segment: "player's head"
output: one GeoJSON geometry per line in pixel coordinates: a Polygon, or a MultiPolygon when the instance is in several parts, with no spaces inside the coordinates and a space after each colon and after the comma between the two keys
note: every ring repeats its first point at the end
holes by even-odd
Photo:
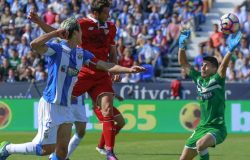
{"type": "Polygon", "coordinates": [[[101,22],[105,22],[109,17],[110,16],[109,13],[110,9],[109,11],[110,4],[109,0],[93,0],[91,4],[91,10],[96,19],[97,19],[101,22]]]}
{"type": "Polygon", "coordinates": [[[218,66],[219,66],[218,62],[216,58],[211,56],[206,56],[208,57],[205,57],[204,56],[202,65],[201,70],[201,76],[204,78],[208,78],[217,72],[218,66]]]}
{"type": "Polygon", "coordinates": [[[68,31],[68,40],[73,40],[77,45],[82,43],[81,34],[82,36],[81,29],[81,28],[77,20],[78,19],[73,18],[75,17],[72,17],[68,18],[61,23],[60,28],[65,29],[68,31]]]}

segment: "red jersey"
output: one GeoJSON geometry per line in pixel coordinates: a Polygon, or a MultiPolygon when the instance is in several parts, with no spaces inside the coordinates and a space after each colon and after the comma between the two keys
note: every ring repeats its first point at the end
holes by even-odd
{"type": "MultiPolygon", "coordinates": [[[[104,25],[100,26],[99,22],[95,19],[91,17],[87,17],[89,18],[84,18],[79,20],[79,23],[81,27],[82,31],[82,42],[81,46],[82,48],[91,52],[95,55],[96,58],[100,60],[107,61],[109,56],[110,48],[111,45],[115,45],[115,41],[114,40],[116,33],[116,29],[115,25],[111,22],[105,22],[104,25]]],[[[93,68],[82,67],[82,68],[79,74],[79,77],[84,77],[89,74],[93,75],[94,74],[98,74],[98,77],[109,74],[106,72],[97,70],[93,68]]]]}

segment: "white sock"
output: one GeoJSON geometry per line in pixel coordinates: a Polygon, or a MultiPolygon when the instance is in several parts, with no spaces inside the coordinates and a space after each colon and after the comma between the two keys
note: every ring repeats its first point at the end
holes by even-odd
{"type": "Polygon", "coordinates": [[[82,138],[79,137],[77,133],[75,133],[71,139],[68,146],[68,151],[67,158],[71,157],[70,156],[79,144],[82,138]]]}
{"type": "Polygon", "coordinates": [[[10,144],[6,146],[6,150],[7,150],[9,154],[23,154],[32,155],[36,155],[36,147],[37,145],[31,142],[27,142],[29,143],[17,144],[10,144]]]}

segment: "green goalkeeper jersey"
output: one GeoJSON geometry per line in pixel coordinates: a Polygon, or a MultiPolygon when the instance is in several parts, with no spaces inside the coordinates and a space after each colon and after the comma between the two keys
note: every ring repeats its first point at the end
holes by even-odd
{"type": "Polygon", "coordinates": [[[214,127],[216,128],[225,127],[224,113],[225,111],[225,78],[221,78],[218,73],[215,74],[206,80],[201,77],[201,73],[197,71],[192,68],[190,71],[189,75],[193,80],[195,83],[197,87],[198,94],[198,98],[200,103],[201,111],[201,119],[199,124],[198,127],[214,127]]]}

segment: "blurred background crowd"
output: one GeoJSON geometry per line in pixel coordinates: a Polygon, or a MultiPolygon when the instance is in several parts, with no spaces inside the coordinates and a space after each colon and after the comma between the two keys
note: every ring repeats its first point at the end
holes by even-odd
{"type": "MultiPolygon", "coordinates": [[[[140,74],[129,74],[123,75],[122,82],[127,83],[135,83],[143,81],[150,82],[157,81],[156,77],[160,77],[163,69],[168,68],[172,61],[172,57],[176,57],[178,50],[178,41],[179,33],[182,27],[188,25],[192,30],[192,37],[199,36],[198,32],[202,31],[201,24],[205,23],[206,17],[204,10],[204,1],[200,0],[113,0],[110,15],[110,20],[114,22],[117,28],[117,32],[115,37],[119,59],[119,64],[123,66],[130,67],[134,65],[141,65],[147,68],[147,72],[140,74]]],[[[91,0],[0,0],[0,82],[5,82],[10,83],[20,81],[24,81],[29,82],[33,81],[40,82],[45,82],[47,77],[46,59],[36,54],[30,49],[29,43],[35,38],[44,33],[40,28],[26,18],[30,10],[35,10],[45,22],[57,29],[62,21],[71,16],[78,18],[86,17],[90,12],[90,6],[91,0]]],[[[234,11],[239,18],[242,30],[245,34],[241,41],[241,44],[230,63],[227,73],[227,81],[237,82],[249,81],[250,73],[250,67],[249,63],[250,57],[249,49],[250,31],[250,3],[246,0],[246,3],[236,7],[234,11]]],[[[192,63],[196,69],[200,69],[203,56],[210,55],[215,56],[220,63],[227,50],[226,39],[220,31],[218,24],[210,24],[214,26],[214,30],[208,40],[197,44],[200,48],[200,52],[192,59],[192,63]]],[[[181,80],[190,80],[181,69],[178,74],[181,80]]]]}

